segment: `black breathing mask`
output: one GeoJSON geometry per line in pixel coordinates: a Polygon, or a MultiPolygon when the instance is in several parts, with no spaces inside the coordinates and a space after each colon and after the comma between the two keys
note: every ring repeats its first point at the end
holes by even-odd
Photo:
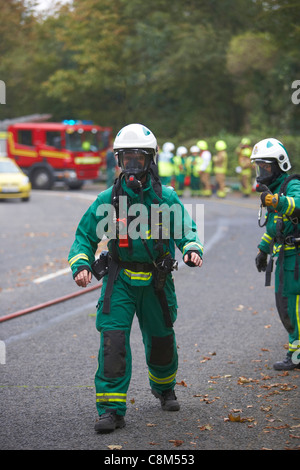
{"type": "Polygon", "coordinates": [[[280,169],[278,164],[276,160],[266,160],[260,159],[262,160],[257,160],[255,161],[256,167],[256,179],[257,183],[262,184],[268,186],[274,182],[282,173],[282,170],[280,169]]]}
{"type": "Polygon", "coordinates": [[[122,172],[125,176],[126,183],[129,188],[134,190],[141,187],[141,180],[147,173],[149,169],[151,161],[153,158],[153,151],[150,149],[120,149],[116,151],[118,158],[118,163],[122,170],[122,172]]]}

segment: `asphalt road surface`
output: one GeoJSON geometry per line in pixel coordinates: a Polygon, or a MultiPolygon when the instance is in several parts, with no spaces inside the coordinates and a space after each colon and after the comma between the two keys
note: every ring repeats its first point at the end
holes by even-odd
{"type": "MultiPolygon", "coordinates": [[[[288,336],[280,322],[274,303],[274,278],[271,287],[264,287],[264,273],[257,273],[254,262],[258,242],[264,230],[257,225],[258,199],[255,193],[247,200],[234,192],[224,200],[183,198],[184,204],[202,204],[204,209],[204,260],[202,268],[190,268],[181,263],[174,275],[179,306],[178,317],[175,326],[179,356],[176,392],[181,408],[179,412],[164,412],[150,391],[141,335],[135,319],[131,339],[133,358],[133,373],[128,395],[126,427],[111,434],[97,435],[94,430],[96,415],[94,381],[100,337],[95,327],[95,308],[101,288],[8,320],[8,315],[79,291],[68,269],[67,258],[78,222],[100,189],[96,186],[88,186],[76,193],[59,189],[53,191],[33,191],[30,202],[0,201],[0,249],[1,261],[0,316],[0,343],[0,450],[94,450],[109,451],[118,456],[143,449],[152,454],[163,455],[167,451],[189,454],[201,450],[223,450],[300,449],[300,424],[299,401],[300,370],[284,373],[273,370],[272,363],[285,357],[288,336]]],[[[93,278],[92,286],[98,285],[93,278]]]]}

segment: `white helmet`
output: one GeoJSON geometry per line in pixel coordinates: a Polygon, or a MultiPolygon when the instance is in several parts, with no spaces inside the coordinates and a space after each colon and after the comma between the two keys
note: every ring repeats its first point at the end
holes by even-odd
{"type": "Polygon", "coordinates": [[[258,142],[254,147],[251,156],[251,162],[256,164],[257,180],[258,183],[262,183],[267,185],[275,181],[282,172],[287,172],[291,167],[291,165],[288,154],[284,146],[279,140],[272,138],[268,138],[258,142]],[[265,167],[267,163],[270,167],[265,167]]]}
{"type": "Polygon", "coordinates": [[[193,145],[190,149],[190,152],[193,153],[198,153],[200,150],[198,146],[197,145],[193,145]]]}
{"type": "Polygon", "coordinates": [[[162,149],[163,152],[173,152],[173,151],[175,148],[174,144],[171,142],[167,142],[163,144],[162,149]]]}
{"type": "Polygon", "coordinates": [[[141,149],[150,150],[153,155],[153,160],[155,164],[157,160],[157,142],[156,138],[152,132],[145,126],[141,124],[129,124],[121,129],[118,133],[114,141],[113,148],[118,157],[118,151],[124,149],[141,149]]]}
{"type": "Polygon", "coordinates": [[[182,146],[181,146],[179,147],[178,147],[177,151],[177,155],[180,156],[185,155],[183,154],[187,154],[188,151],[186,147],[182,146]]]}
{"type": "Polygon", "coordinates": [[[251,162],[254,163],[258,160],[264,160],[267,164],[275,160],[276,160],[280,168],[283,172],[287,172],[291,167],[291,166],[288,154],[285,148],[282,143],[278,140],[274,138],[268,138],[258,142],[254,147],[252,151],[251,158],[251,162]]]}

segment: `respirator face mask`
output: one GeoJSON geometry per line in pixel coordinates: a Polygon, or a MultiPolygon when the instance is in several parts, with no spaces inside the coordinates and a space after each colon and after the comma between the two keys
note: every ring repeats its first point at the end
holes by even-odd
{"type": "Polygon", "coordinates": [[[264,184],[268,186],[270,184],[278,178],[282,172],[279,167],[277,162],[273,160],[265,160],[261,159],[263,160],[257,160],[255,161],[256,167],[256,179],[258,183],[264,184]]]}
{"type": "Polygon", "coordinates": [[[120,166],[125,177],[126,182],[127,186],[133,189],[138,188],[141,184],[141,180],[147,173],[149,169],[151,161],[153,157],[153,151],[145,149],[119,149],[117,153],[119,165],[120,166]]]}

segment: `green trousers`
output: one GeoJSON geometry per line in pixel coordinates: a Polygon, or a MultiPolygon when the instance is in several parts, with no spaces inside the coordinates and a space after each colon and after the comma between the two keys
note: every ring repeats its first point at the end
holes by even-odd
{"type": "MultiPolygon", "coordinates": [[[[285,256],[283,267],[282,269],[278,261],[277,260],[275,275],[275,292],[276,304],[279,315],[284,326],[289,334],[289,352],[292,353],[300,349],[300,273],[298,267],[298,278],[295,279],[295,266],[296,256],[285,256]],[[282,289],[279,289],[280,282],[280,270],[283,269],[283,284],[282,289]]],[[[300,266],[300,258],[299,260],[299,268],[300,266]]]]}
{"type": "MultiPolygon", "coordinates": [[[[97,410],[99,415],[112,408],[116,410],[119,415],[125,416],[127,392],[131,378],[132,366],[132,360],[130,344],[130,332],[135,312],[138,319],[144,345],[149,377],[150,387],[159,392],[175,387],[178,362],[177,349],[174,330],[171,326],[166,328],[162,308],[151,284],[147,286],[131,286],[119,276],[115,282],[112,295],[110,313],[106,314],[102,312],[103,301],[107,280],[107,275],[103,281],[103,285],[98,307],[96,321],[96,327],[100,334],[100,344],[98,362],[98,367],[95,377],[96,399],[97,410]]],[[[165,290],[173,323],[175,322],[177,314],[177,307],[173,281],[170,275],[165,290]]]]}

